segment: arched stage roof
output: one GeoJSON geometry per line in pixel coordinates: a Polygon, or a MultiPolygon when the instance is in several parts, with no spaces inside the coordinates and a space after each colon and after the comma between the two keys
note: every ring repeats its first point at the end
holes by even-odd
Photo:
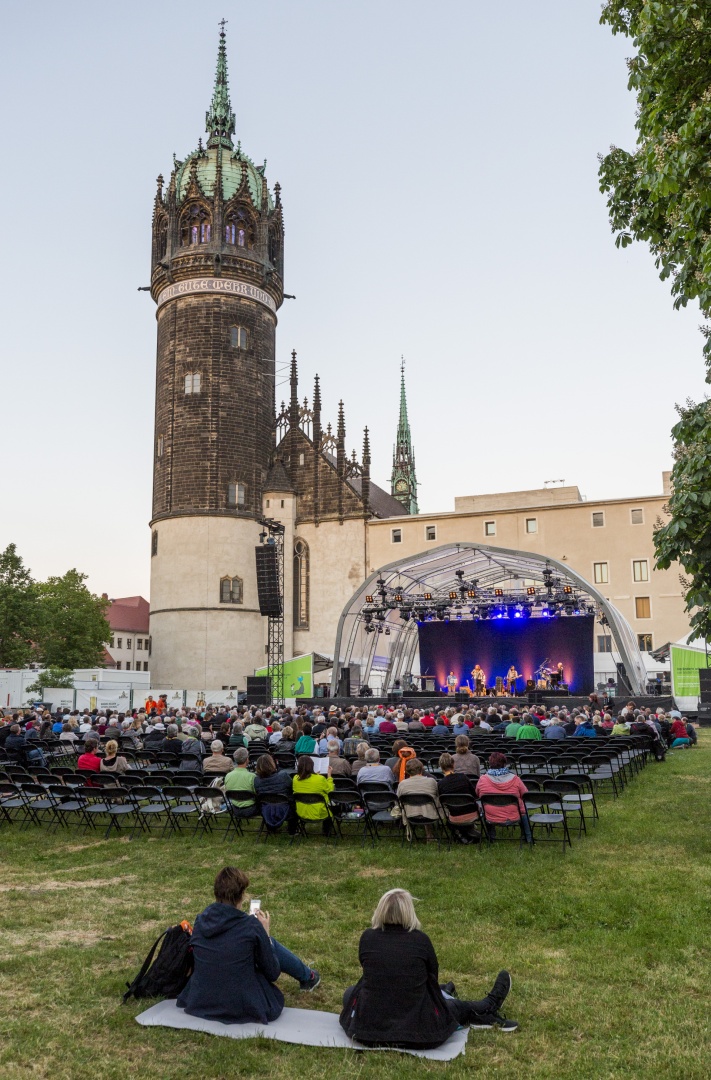
{"type": "Polygon", "coordinates": [[[559,609],[571,596],[608,625],[634,695],[645,693],[646,672],[635,634],[626,619],[594,586],[565,563],[540,554],[464,542],[440,546],[390,563],[372,574],[350,599],[339,619],[334,655],[332,694],[336,692],[340,667],[359,664],[361,685],[377,674],[384,690],[413,668],[418,649],[417,618],[402,620],[400,612],[412,605],[421,606],[425,601],[425,594],[431,594],[433,604],[450,605],[449,595],[462,594],[461,610],[465,612],[472,601],[465,601],[467,583],[476,585],[477,595],[489,595],[498,587],[510,598],[520,597],[525,603],[527,586],[537,590],[530,604],[545,602],[545,596],[556,599],[559,609]],[[372,619],[373,604],[378,612],[379,632],[366,631],[366,627],[372,619]]]}

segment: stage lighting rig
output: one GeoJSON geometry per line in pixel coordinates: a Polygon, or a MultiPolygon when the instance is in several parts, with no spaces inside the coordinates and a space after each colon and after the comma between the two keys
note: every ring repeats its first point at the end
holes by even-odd
{"type": "Polygon", "coordinates": [[[536,591],[535,587],[531,586],[530,585],[527,589],[527,595],[530,596],[534,596],[536,595],[536,591]]]}

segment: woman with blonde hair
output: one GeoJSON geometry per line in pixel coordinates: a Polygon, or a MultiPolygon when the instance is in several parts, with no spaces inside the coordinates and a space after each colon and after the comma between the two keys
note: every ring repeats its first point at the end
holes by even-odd
{"type": "Polygon", "coordinates": [[[122,774],[128,771],[129,766],[126,758],[122,756],[118,755],[118,743],[114,740],[110,740],[106,743],[105,750],[105,755],[101,762],[99,771],[102,773],[115,773],[122,774]]]}
{"type": "Polygon", "coordinates": [[[500,972],[491,991],[481,1001],[466,1001],[457,999],[453,983],[439,986],[437,957],[430,939],[421,929],[411,893],[395,887],[381,896],[372,918],[371,928],[364,931],[359,943],[359,959],[363,973],[358,983],[344,992],[340,1024],[350,1037],[365,1045],[413,1049],[427,1049],[441,1046],[460,1025],[481,1029],[492,1028],[513,1032],[518,1025],[500,1015],[499,1011],[510,989],[511,978],[507,971],[500,972]]]}

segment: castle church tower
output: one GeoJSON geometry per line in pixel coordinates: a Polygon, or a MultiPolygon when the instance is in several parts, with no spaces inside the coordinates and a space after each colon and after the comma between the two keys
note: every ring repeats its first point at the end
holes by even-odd
{"type": "Polygon", "coordinates": [[[408,417],[403,361],[401,365],[401,383],[399,421],[393,455],[393,462],[391,476],[391,495],[402,504],[406,513],[418,514],[417,491],[417,484],[414,453],[408,417]]]}
{"type": "Polygon", "coordinates": [[[264,629],[258,606],[254,549],[259,540],[262,501],[273,448],[276,314],[283,300],[283,226],[279,184],[270,194],[263,166],[256,166],[233,139],[235,124],[228,87],[224,22],[221,27],[214,91],[206,119],[207,141],[181,161],[175,160],[167,189],[159,176],[153,216],[151,293],[157,306],[157,357],[151,564],[151,628],[153,686],[216,689],[240,684],[264,661],[264,629]]]}

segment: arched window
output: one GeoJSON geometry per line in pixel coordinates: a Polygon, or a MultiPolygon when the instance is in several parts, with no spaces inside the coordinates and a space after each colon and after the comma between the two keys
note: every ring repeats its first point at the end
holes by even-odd
{"type": "Polygon", "coordinates": [[[272,228],[269,232],[269,249],[268,253],[271,264],[278,269],[280,269],[280,263],[281,247],[280,238],[277,230],[272,228]]]}
{"type": "Polygon", "coordinates": [[[241,578],[237,577],[223,577],[220,581],[220,603],[230,604],[241,604],[243,601],[243,583],[241,578]]]}
{"type": "Polygon", "coordinates": [[[164,258],[167,248],[167,241],[168,223],[166,218],[162,218],[159,222],[157,228],[157,256],[159,260],[164,258]]]}
{"type": "Polygon", "coordinates": [[[248,332],[244,327],[234,326],[230,330],[230,341],[231,347],[246,350],[248,343],[248,332]]]}
{"type": "Polygon", "coordinates": [[[189,372],[185,374],[184,387],[185,394],[196,394],[201,392],[201,374],[198,372],[189,372]]]}
{"type": "Polygon", "coordinates": [[[309,623],[309,593],[310,589],[309,572],[309,549],[307,543],[298,537],[294,543],[293,566],[293,623],[295,629],[308,629],[309,623]]]}
{"type": "Polygon", "coordinates": [[[238,208],[227,213],[225,217],[225,243],[250,249],[254,244],[254,225],[251,217],[244,209],[238,208]]]}
{"type": "Polygon", "coordinates": [[[193,204],[183,214],[181,221],[181,245],[184,246],[208,243],[211,239],[211,220],[209,212],[199,204],[193,204]]]}

